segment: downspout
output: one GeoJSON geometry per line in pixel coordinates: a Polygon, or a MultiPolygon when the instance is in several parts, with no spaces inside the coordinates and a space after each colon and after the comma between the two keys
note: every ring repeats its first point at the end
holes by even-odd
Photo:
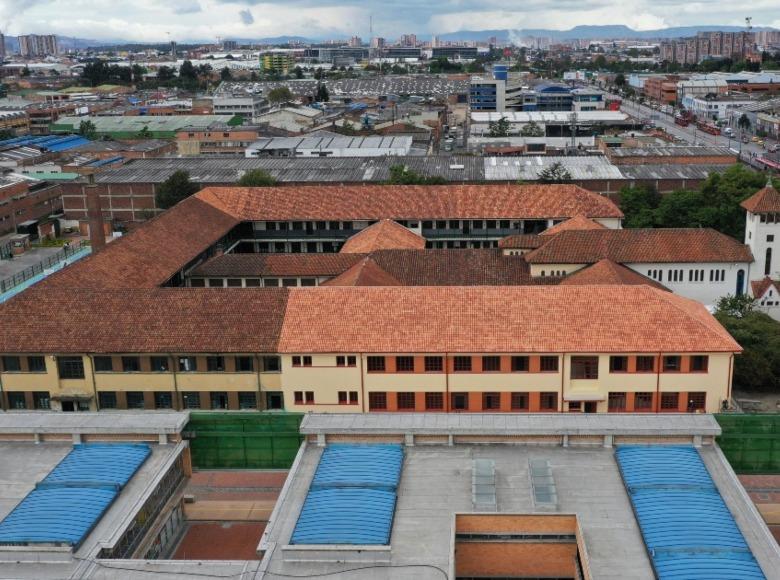
{"type": "Polygon", "coordinates": [[[659,352],[657,356],[657,360],[656,377],[657,375],[656,389],[655,412],[660,414],[660,374],[662,357],[662,353],[659,352]]]}
{"type": "Polygon", "coordinates": [[[366,412],[365,389],[364,378],[363,361],[364,353],[359,353],[360,365],[360,374],[361,396],[361,412],[364,413],[366,412]]]}
{"type": "Polygon", "coordinates": [[[731,397],[731,392],[733,376],[733,369],[734,353],[731,353],[729,360],[729,366],[727,380],[727,404],[731,397]]]}
{"type": "MultiPolygon", "coordinates": [[[[565,352],[561,352],[561,366],[560,370],[561,380],[560,396],[559,407],[559,412],[563,413],[564,397],[564,375],[566,366],[565,363],[565,352]]],[[[529,405],[530,407],[530,400],[529,405]]]]}
{"type": "Polygon", "coordinates": [[[167,353],[171,366],[170,366],[173,376],[173,380],[175,399],[175,410],[180,411],[182,410],[182,402],[179,395],[178,385],[177,378],[175,362],[176,362],[174,355],[171,353],[167,353]]]}
{"type": "Polygon", "coordinates": [[[445,383],[445,403],[444,407],[446,412],[449,413],[451,409],[450,408],[449,378],[449,359],[448,354],[446,351],[444,354],[444,361],[445,383]]]}
{"type": "Polygon", "coordinates": [[[5,398],[5,394],[2,382],[2,372],[0,372],[0,410],[5,411],[6,411],[5,398]]]}
{"type": "MultiPolygon", "coordinates": [[[[264,369],[262,363],[262,358],[259,353],[255,353],[255,358],[257,366],[256,376],[257,378],[257,409],[260,410],[262,396],[261,379],[261,374],[264,369]]],[[[280,358],[280,375],[281,373],[281,356],[280,358]]],[[[266,404],[263,406],[267,406],[267,401],[266,404]]]]}
{"type": "Polygon", "coordinates": [[[97,393],[95,371],[94,356],[87,354],[90,361],[91,371],[91,375],[93,390],[95,401],[96,411],[100,411],[99,401],[97,393]]]}

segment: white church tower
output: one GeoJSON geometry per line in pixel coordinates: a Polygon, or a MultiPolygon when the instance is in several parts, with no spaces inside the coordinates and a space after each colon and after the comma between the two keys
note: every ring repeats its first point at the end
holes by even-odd
{"type": "Polygon", "coordinates": [[[780,279],[780,192],[772,186],[771,177],[766,186],[740,204],[747,211],[746,220],[745,243],[751,248],[755,261],[751,267],[749,281],[758,281],[768,277],[774,280],[780,279]]]}

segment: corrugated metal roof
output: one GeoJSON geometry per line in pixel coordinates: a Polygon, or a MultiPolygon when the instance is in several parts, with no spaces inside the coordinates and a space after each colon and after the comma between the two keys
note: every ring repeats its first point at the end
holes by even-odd
{"type": "Polygon", "coordinates": [[[484,159],[486,180],[509,181],[521,180],[528,181],[534,181],[538,180],[540,172],[556,163],[560,163],[567,169],[574,180],[623,180],[624,178],[619,168],[611,163],[604,156],[595,155],[593,156],[531,156],[509,157],[489,157],[484,159]]]}
{"type": "Polygon", "coordinates": [[[85,444],[75,446],[36,488],[26,496],[0,524],[0,544],[61,543],[77,547],[96,524],[126,484],[152,452],[147,444],[85,444]]]}
{"type": "Polygon", "coordinates": [[[403,459],[403,451],[401,445],[334,445],[327,448],[322,455],[291,539],[290,544],[327,544],[384,545],[389,543],[391,529],[403,459]]]}
{"type": "Polygon", "coordinates": [[[697,450],[689,446],[622,446],[617,449],[616,458],[650,556],[659,580],[724,580],[737,578],[744,580],[765,578],[742,534],[714,484],[697,450]]]}
{"type": "Polygon", "coordinates": [[[734,164],[714,165],[693,163],[691,164],[637,164],[623,165],[619,166],[619,170],[625,178],[638,180],[657,179],[705,179],[713,172],[722,173],[734,164]]]}

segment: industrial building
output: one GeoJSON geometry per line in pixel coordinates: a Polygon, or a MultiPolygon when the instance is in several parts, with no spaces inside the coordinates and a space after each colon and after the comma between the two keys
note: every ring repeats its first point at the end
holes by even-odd
{"type": "Polygon", "coordinates": [[[380,136],[358,137],[352,137],[320,132],[316,135],[301,137],[286,137],[264,138],[257,140],[247,147],[245,154],[246,158],[280,157],[362,157],[403,156],[411,154],[413,137],[401,135],[384,137],[380,136]]]}

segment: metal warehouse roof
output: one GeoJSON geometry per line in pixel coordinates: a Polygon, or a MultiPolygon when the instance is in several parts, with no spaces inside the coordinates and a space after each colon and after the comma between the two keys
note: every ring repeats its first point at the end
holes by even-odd
{"type": "Polygon", "coordinates": [[[93,123],[97,133],[128,131],[140,132],[144,127],[148,127],[149,131],[177,131],[183,128],[206,128],[215,124],[226,124],[232,119],[234,115],[176,115],[174,116],[118,116],[62,117],[53,123],[53,127],[60,128],[68,126],[75,130],[80,126],[81,122],[87,120],[93,123]]]}
{"type": "Polygon", "coordinates": [[[58,152],[81,146],[90,143],[89,140],[78,135],[67,135],[65,136],[43,136],[35,137],[25,136],[8,139],[0,142],[0,148],[11,147],[35,147],[47,151],[58,152]]]}
{"type": "Polygon", "coordinates": [[[733,165],[714,165],[693,163],[695,164],[639,164],[623,165],[619,166],[620,171],[625,178],[638,180],[657,179],[667,180],[670,179],[705,179],[713,172],[721,173],[733,165]]]}
{"type": "Polygon", "coordinates": [[[329,544],[384,545],[389,543],[400,475],[403,461],[403,451],[400,445],[335,445],[326,448],[322,455],[291,538],[290,544],[329,544]]]}
{"type": "Polygon", "coordinates": [[[608,180],[613,179],[624,180],[621,170],[602,155],[592,156],[533,156],[511,157],[493,157],[485,158],[485,180],[516,180],[533,181],[537,180],[541,171],[556,163],[561,163],[569,172],[574,180],[608,180]]]}
{"type": "Polygon", "coordinates": [[[616,158],[621,157],[655,157],[659,156],[670,157],[689,157],[712,156],[729,156],[734,157],[738,154],[727,147],[695,146],[657,146],[653,147],[634,147],[628,148],[624,147],[609,149],[609,155],[616,158]]]}
{"type": "Polygon", "coordinates": [[[320,461],[311,486],[316,489],[332,487],[378,487],[392,489],[398,486],[403,459],[402,449],[397,445],[374,445],[370,446],[348,445],[332,445],[325,450],[320,461]]]}
{"type": "Polygon", "coordinates": [[[332,137],[328,136],[318,137],[276,137],[259,139],[250,145],[249,149],[254,151],[273,150],[290,150],[294,149],[303,150],[334,149],[394,149],[403,148],[407,150],[412,146],[412,137],[407,135],[395,136],[386,136],[353,137],[340,135],[332,137]]]}
{"type": "Polygon", "coordinates": [[[81,444],[75,446],[36,488],[0,523],[0,544],[53,543],[62,543],[77,547],[84,539],[118,495],[121,489],[141,466],[152,452],[147,444],[81,444]]]}
{"type": "MultiPolygon", "coordinates": [[[[567,124],[571,123],[572,112],[562,111],[535,111],[513,112],[507,111],[505,112],[471,112],[471,119],[473,123],[486,123],[498,121],[503,118],[512,123],[550,123],[567,124]]],[[[628,121],[628,115],[618,111],[577,111],[576,116],[578,124],[595,122],[612,123],[620,123],[628,121]]]]}
{"type": "Polygon", "coordinates": [[[732,515],[729,511],[696,449],[688,446],[624,446],[617,449],[616,458],[647,548],[659,580],[724,580],[737,578],[744,580],[765,578],[732,515]]]}

